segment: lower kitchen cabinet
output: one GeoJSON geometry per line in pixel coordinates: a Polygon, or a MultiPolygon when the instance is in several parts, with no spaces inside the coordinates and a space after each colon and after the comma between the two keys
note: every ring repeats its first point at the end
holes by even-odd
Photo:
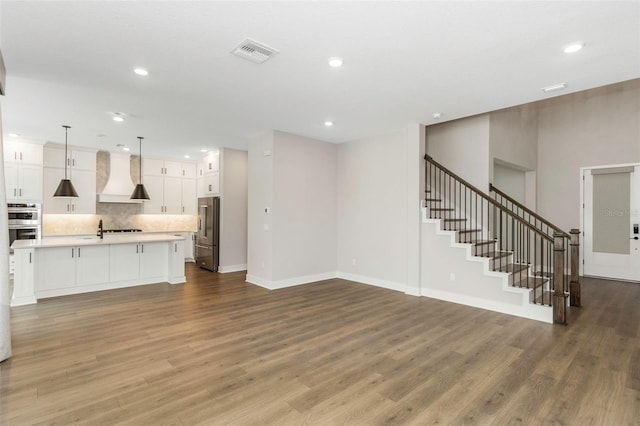
{"type": "Polygon", "coordinates": [[[36,303],[34,284],[35,282],[35,249],[26,249],[24,250],[19,250],[14,253],[14,260],[15,266],[13,291],[11,303],[11,306],[18,306],[36,303]]]}
{"type": "Polygon", "coordinates": [[[112,245],[110,250],[111,260],[110,268],[111,280],[117,282],[121,281],[142,280],[152,282],[154,278],[162,280],[167,276],[167,266],[168,246],[165,242],[159,243],[155,243],[139,243],[117,244],[112,245]]]}
{"type": "Polygon", "coordinates": [[[39,296],[51,291],[104,283],[109,282],[109,246],[77,246],[75,247],[52,247],[38,251],[39,277],[36,291],[39,296]]]}

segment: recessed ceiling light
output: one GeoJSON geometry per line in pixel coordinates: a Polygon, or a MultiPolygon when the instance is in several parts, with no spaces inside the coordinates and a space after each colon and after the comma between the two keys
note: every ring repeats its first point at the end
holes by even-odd
{"type": "Polygon", "coordinates": [[[325,121],[324,124],[327,127],[331,127],[335,124],[331,121],[325,121]]]}
{"type": "Polygon", "coordinates": [[[147,76],[149,73],[146,69],[142,68],[135,68],[134,71],[137,74],[141,76],[147,76]]]}
{"type": "Polygon", "coordinates": [[[441,118],[442,116],[443,115],[439,112],[435,113],[434,114],[433,112],[432,117],[437,120],[441,118]]]}
{"type": "Polygon", "coordinates": [[[547,93],[550,92],[558,90],[561,90],[567,87],[567,84],[565,83],[561,83],[557,84],[549,86],[542,88],[543,91],[547,93]]]}
{"type": "Polygon", "coordinates": [[[333,57],[329,59],[329,65],[332,67],[336,67],[334,68],[341,67],[343,64],[343,59],[339,57],[333,57]]]}
{"type": "Polygon", "coordinates": [[[581,42],[576,42],[578,43],[573,43],[566,46],[563,50],[566,53],[574,53],[580,51],[585,45],[585,44],[581,42]]]}
{"type": "Polygon", "coordinates": [[[130,148],[123,144],[117,144],[116,146],[124,151],[130,151],[130,148]]]}
{"type": "Polygon", "coordinates": [[[203,149],[200,150],[201,153],[205,153],[209,151],[208,150],[203,148],[203,149]]]}
{"type": "Polygon", "coordinates": [[[8,135],[11,137],[18,137],[21,136],[17,133],[9,133],[8,135]]]}
{"type": "Polygon", "coordinates": [[[124,120],[124,118],[120,116],[114,116],[113,119],[114,121],[119,122],[123,122],[124,120]]]}
{"type": "Polygon", "coordinates": [[[186,154],[184,156],[185,159],[189,159],[190,157],[190,155],[186,154]]]}

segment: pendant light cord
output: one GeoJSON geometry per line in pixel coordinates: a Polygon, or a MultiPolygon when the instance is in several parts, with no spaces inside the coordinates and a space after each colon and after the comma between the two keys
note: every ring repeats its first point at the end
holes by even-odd
{"type": "Polygon", "coordinates": [[[139,183],[142,184],[142,158],[141,145],[143,137],[138,137],[139,141],[139,183]]]}
{"type": "Polygon", "coordinates": [[[65,157],[64,161],[65,167],[65,179],[67,179],[67,172],[68,156],[67,149],[68,133],[68,129],[71,127],[67,125],[63,125],[62,127],[65,128],[65,157]]]}

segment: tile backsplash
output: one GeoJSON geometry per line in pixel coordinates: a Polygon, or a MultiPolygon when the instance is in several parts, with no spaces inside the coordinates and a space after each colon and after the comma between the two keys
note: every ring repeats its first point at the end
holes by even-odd
{"type": "MultiPolygon", "coordinates": [[[[55,215],[49,214],[43,215],[42,236],[67,235],[91,235],[97,232],[99,219],[103,219],[103,229],[140,229],[146,232],[195,231],[197,226],[197,216],[191,215],[160,215],[138,214],[117,214],[78,215],[64,214],[55,215]]],[[[109,206],[118,206],[129,207],[125,204],[113,204],[109,206]]]]}

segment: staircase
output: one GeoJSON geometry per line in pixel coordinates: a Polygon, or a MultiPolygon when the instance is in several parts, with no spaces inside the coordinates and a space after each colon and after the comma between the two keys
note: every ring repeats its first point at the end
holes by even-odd
{"type": "Polygon", "coordinates": [[[486,263],[485,275],[501,277],[506,287],[504,292],[525,293],[525,299],[531,305],[531,309],[523,307],[526,311],[542,312],[520,316],[551,319],[556,323],[566,324],[567,300],[571,301],[571,306],[579,306],[580,300],[578,273],[578,231],[573,229],[571,234],[566,233],[491,185],[492,197],[467,182],[426,155],[426,193],[423,212],[424,222],[436,222],[441,234],[450,234],[453,247],[467,247],[470,259],[486,263]],[[543,312],[548,309],[548,316],[543,312]]]}

